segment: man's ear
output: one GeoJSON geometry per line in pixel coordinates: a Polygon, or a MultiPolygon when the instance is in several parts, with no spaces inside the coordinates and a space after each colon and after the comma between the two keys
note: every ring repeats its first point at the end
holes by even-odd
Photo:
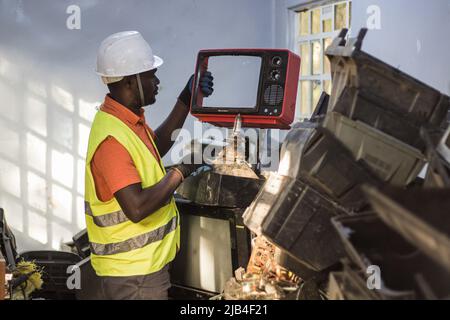
{"type": "Polygon", "coordinates": [[[127,79],[130,77],[124,77],[123,79],[117,82],[111,83],[107,85],[111,93],[114,92],[121,92],[125,89],[129,88],[133,85],[131,84],[130,83],[131,79],[127,79]]]}
{"type": "Polygon", "coordinates": [[[125,76],[123,80],[126,87],[128,89],[132,88],[134,85],[134,80],[132,76],[125,76]]]}

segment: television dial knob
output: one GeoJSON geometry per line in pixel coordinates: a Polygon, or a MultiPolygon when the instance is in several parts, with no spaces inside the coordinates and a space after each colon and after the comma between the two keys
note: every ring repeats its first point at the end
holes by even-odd
{"type": "Polygon", "coordinates": [[[279,81],[281,78],[281,76],[280,71],[276,70],[272,70],[270,74],[270,78],[275,81],[279,81]]]}

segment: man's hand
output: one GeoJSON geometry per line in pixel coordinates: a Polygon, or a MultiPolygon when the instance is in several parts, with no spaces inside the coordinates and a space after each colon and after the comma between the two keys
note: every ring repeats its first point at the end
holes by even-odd
{"type": "Polygon", "coordinates": [[[158,183],[150,187],[142,188],[141,183],[133,184],[126,187],[114,193],[114,195],[123,211],[130,221],[134,223],[138,223],[162,207],[168,204],[172,197],[174,192],[181,182],[182,180],[179,175],[179,173],[169,171],[158,183]]]}
{"type": "Polygon", "coordinates": [[[180,173],[183,177],[183,179],[187,178],[189,176],[193,173],[197,171],[200,167],[207,166],[207,165],[203,163],[201,156],[196,153],[190,153],[190,154],[184,157],[179,164],[176,165],[171,167],[171,169],[174,169],[180,173]],[[200,160],[199,164],[195,160],[200,160]]]}
{"type": "Polygon", "coordinates": [[[214,79],[211,73],[212,72],[206,71],[200,78],[199,85],[203,94],[205,97],[209,97],[213,92],[214,91],[213,86],[214,85],[213,80],[214,79]]]}
{"type": "MultiPolygon", "coordinates": [[[[213,92],[214,91],[213,86],[213,79],[214,79],[211,73],[212,72],[207,71],[200,77],[199,84],[200,88],[204,96],[206,97],[210,96],[213,92]]],[[[188,81],[185,87],[179,96],[179,100],[183,102],[187,107],[190,107],[190,103],[192,94],[192,90],[194,75],[192,75],[188,81]]]]}

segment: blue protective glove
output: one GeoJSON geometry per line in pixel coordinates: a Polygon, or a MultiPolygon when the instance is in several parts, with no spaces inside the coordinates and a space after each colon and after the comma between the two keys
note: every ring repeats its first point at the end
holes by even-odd
{"type": "MultiPolygon", "coordinates": [[[[213,92],[214,91],[213,86],[213,79],[214,79],[211,73],[212,72],[207,71],[200,77],[199,84],[200,88],[204,96],[206,97],[210,96],[213,92]]],[[[188,81],[185,87],[179,96],[178,99],[182,101],[185,105],[189,107],[190,105],[191,98],[192,94],[192,88],[193,84],[194,76],[193,74],[188,81]]]]}
{"type": "MultiPolygon", "coordinates": [[[[214,79],[211,73],[212,72],[206,71],[200,78],[199,84],[202,92],[205,97],[209,97],[213,92],[214,91],[213,86],[213,79],[214,79]]],[[[191,88],[192,86],[193,79],[191,82],[191,88]]],[[[192,89],[191,92],[192,94],[192,89]]]]}

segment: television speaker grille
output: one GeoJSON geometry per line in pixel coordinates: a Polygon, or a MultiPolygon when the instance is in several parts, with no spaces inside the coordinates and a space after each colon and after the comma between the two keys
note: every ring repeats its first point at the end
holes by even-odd
{"type": "Polygon", "coordinates": [[[264,94],[264,102],[269,105],[277,105],[281,103],[283,99],[284,91],[283,87],[279,85],[270,85],[265,89],[264,94]]]}

